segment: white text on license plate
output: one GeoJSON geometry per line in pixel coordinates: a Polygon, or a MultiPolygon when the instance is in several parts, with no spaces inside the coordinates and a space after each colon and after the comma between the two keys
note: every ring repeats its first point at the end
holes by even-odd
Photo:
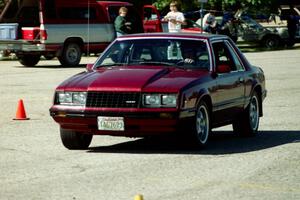
{"type": "Polygon", "coordinates": [[[98,130],[118,131],[123,131],[125,130],[124,125],[124,118],[122,117],[110,117],[98,116],[97,120],[98,122],[98,130]]]}

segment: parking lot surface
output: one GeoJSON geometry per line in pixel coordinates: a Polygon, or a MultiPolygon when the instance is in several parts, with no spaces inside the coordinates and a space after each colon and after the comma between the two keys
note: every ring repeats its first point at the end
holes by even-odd
{"type": "Polygon", "coordinates": [[[232,134],[231,127],[216,129],[207,148],[202,150],[196,150],[172,138],[146,139],[112,137],[108,136],[95,136],[89,150],[85,151],[69,151],[62,146],[60,139],[58,126],[49,115],[49,109],[52,103],[54,89],[61,82],[71,75],[84,70],[84,65],[95,61],[97,57],[83,58],[80,66],[73,68],[62,68],[57,60],[47,61],[41,61],[38,66],[29,68],[21,66],[17,61],[0,61],[0,179],[1,183],[0,192],[0,199],[72,199],[123,200],[133,199],[135,194],[143,194],[145,200],[184,200],[219,199],[300,199],[300,82],[300,49],[251,53],[245,54],[252,64],[259,66],[264,70],[266,76],[268,95],[264,104],[264,116],[261,120],[259,134],[252,138],[239,138],[232,134]],[[18,99],[23,99],[27,115],[31,119],[24,121],[14,121],[18,99]]]}

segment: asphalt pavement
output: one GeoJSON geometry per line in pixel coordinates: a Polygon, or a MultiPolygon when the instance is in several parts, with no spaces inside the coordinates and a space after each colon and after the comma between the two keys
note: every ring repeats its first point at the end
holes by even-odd
{"type": "Polygon", "coordinates": [[[132,200],[136,194],[142,194],[145,200],[173,200],[228,199],[300,199],[300,100],[300,49],[270,51],[245,54],[252,64],[262,67],[265,73],[267,82],[268,95],[264,104],[264,115],[260,123],[260,133],[254,138],[240,138],[233,135],[230,126],[216,129],[207,148],[203,150],[196,150],[178,140],[170,138],[148,139],[125,138],[106,136],[95,136],[92,142],[91,148],[85,151],[69,151],[62,146],[59,134],[59,127],[49,115],[49,109],[52,103],[54,90],[57,85],[68,77],[84,70],[85,64],[94,62],[97,57],[83,58],[80,66],[73,68],[62,68],[57,60],[47,61],[42,61],[35,67],[23,67],[16,61],[0,61],[0,195],[0,199],[63,199],[132,200]],[[14,121],[18,99],[23,99],[27,116],[31,120],[21,121],[14,121]]]}

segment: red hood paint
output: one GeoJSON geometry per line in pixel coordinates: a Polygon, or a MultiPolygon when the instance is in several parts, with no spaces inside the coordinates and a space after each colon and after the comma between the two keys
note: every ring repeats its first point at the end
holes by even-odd
{"type": "Polygon", "coordinates": [[[179,92],[179,90],[188,84],[202,76],[207,75],[208,72],[199,70],[195,70],[181,69],[170,67],[161,67],[153,66],[155,67],[143,66],[132,66],[128,67],[115,67],[103,69],[100,68],[99,70],[91,72],[84,72],[76,75],[67,80],[60,85],[56,90],[84,91],[112,91],[141,92],[139,91],[148,92],[179,92]]]}

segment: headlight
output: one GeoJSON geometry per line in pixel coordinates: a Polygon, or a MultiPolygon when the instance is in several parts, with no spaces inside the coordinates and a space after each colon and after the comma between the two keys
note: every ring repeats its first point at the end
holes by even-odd
{"type": "Polygon", "coordinates": [[[145,107],[176,107],[177,103],[177,95],[175,94],[145,94],[143,97],[143,103],[145,107]]]}
{"type": "Polygon", "coordinates": [[[86,96],[87,98],[86,92],[80,92],[78,93],[73,93],[73,103],[79,105],[85,105],[86,101],[86,96]]]}
{"type": "Polygon", "coordinates": [[[80,106],[84,106],[86,103],[87,93],[85,92],[58,92],[58,102],[56,103],[61,104],[69,105],[80,106]]]}
{"type": "Polygon", "coordinates": [[[173,94],[169,95],[162,95],[162,105],[173,107],[176,107],[177,100],[177,96],[173,94]]]}
{"type": "Polygon", "coordinates": [[[156,94],[152,95],[145,95],[145,105],[154,106],[159,106],[161,104],[160,95],[156,94]]]}
{"type": "Polygon", "coordinates": [[[72,93],[68,92],[64,93],[58,93],[58,97],[59,103],[63,103],[61,104],[68,103],[72,103],[72,93]]]}

